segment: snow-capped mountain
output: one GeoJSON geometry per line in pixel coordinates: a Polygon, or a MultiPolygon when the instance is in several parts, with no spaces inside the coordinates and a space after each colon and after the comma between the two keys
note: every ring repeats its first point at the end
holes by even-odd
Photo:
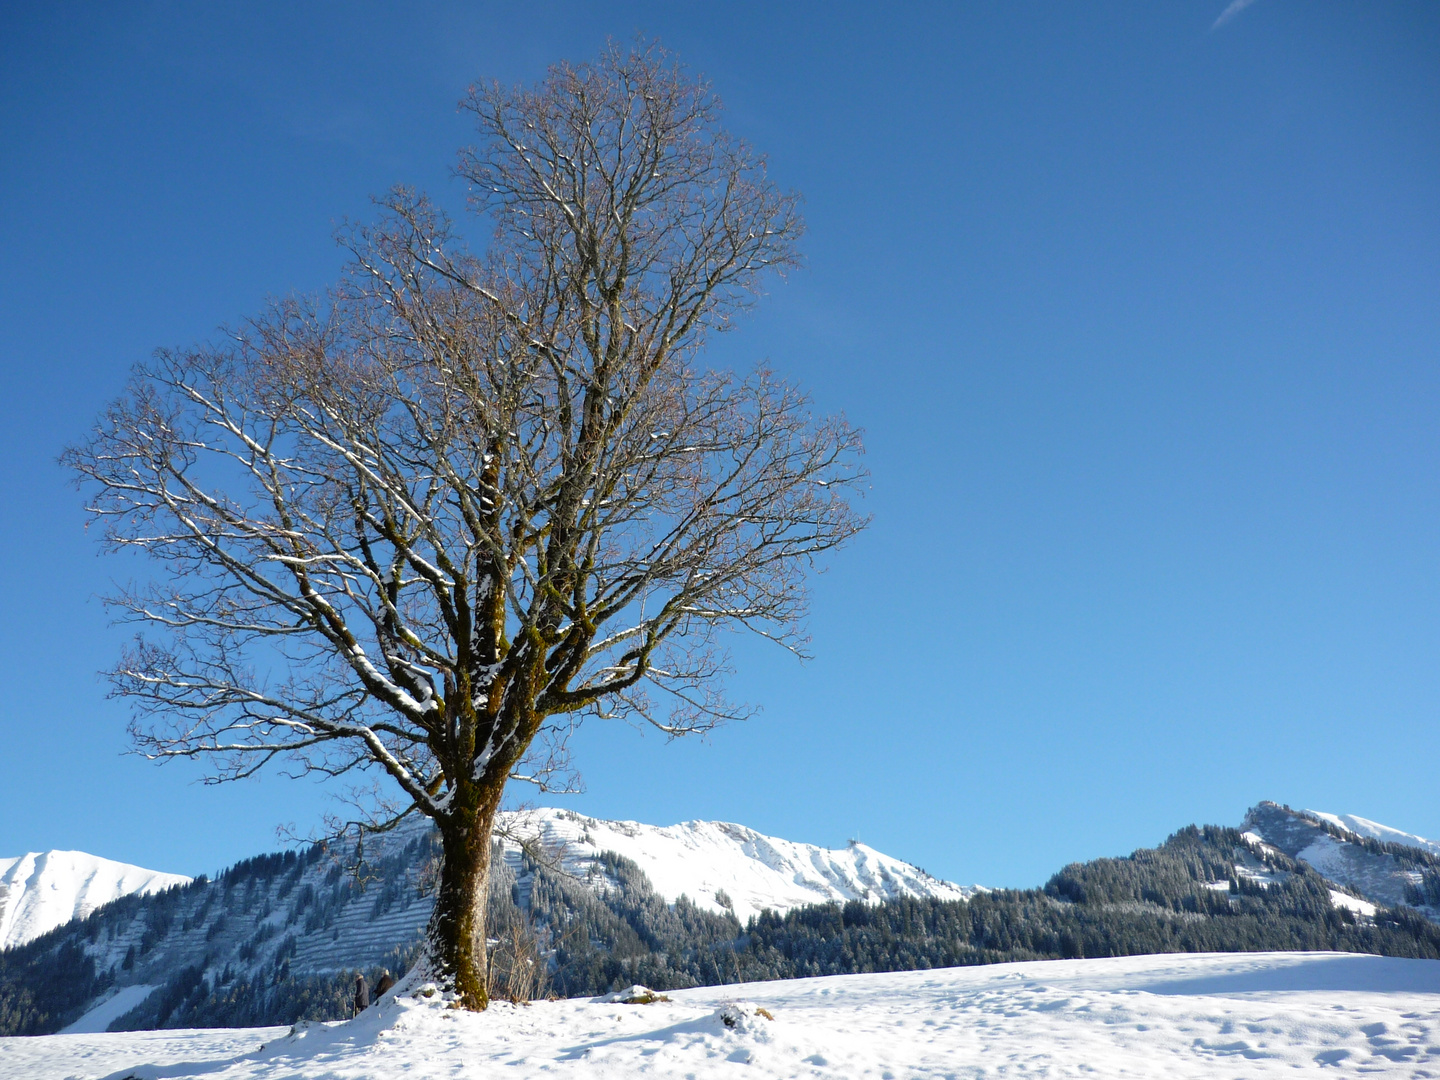
{"type": "MultiPolygon", "coordinates": [[[[916,867],[857,842],[838,850],[771,837],[733,823],[693,821],[670,826],[599,820],[556,808],[503,813],[497,829],[509,864],[525,884],[520,858],[522,847],[576,876],[586,877],[604,852],[614,852],[636,863],[667,903],[684,895],[699,907],[715,912],[730,909],[741,922],[767,908],[781,913],[806,904],[851,900],[880,901],[902,897],[965,899],[977,890],[932,877],[916,867]]],[[[0,948],[19,945],[130,893],[150,894],[192,880],[187,877],[148,870],[81,852],[53,851],[0,860],[0,948]]],[[[429,829],[419,821],[371,848],[385,852],[429,829]]],[[[416,914],[421,925],[429,913],[416,914]]]]}
{"type": "Polygon", "coordinates": [[[0,859],[0,950],[25,943],[76,918],[82,918],[101,906],[126,895],[155,893],[191,881],[188,877],[154,871],[76,851],[53,851],[0,859]]]}
{"type": "Polygon", "coordinates": [[[1306,809],[1305,814],[1329,823],[1342,830],[1385,843],[1392,843],[1427,851],[1440,857],[1440,843],[1351,814],[1334,814],[1306,809]]]}
{"type": "MultiPolygon", "coordinates": [[[[145,881],[117,873],[110,877],[151,893],[180,883],[184,887],[154,895],[131,895],[91,913],[100,894],[93,888],[42,923],[28,918],[35,934],[78,914],[60,941],[38,943],[12,955],[13,979],[51,979],[56,963],[69,963],[61,1003],[46,1017],[11,1022],[15,1030],[102,1029],[108,1025],[161,1027],[183,1003],[206,1014],[205,1023],[249,1022],[277,1011],[304,1010],[326,994],[342,1001],[353,970],[404,969],[418,946],[433,907],[439,838],[421,818],[395,830],[365,839],[362,862],[353,846],[341,844],[246,859],[210,880],[151,874],[145,881]],[[212,1004],[189,999],[203,990],[212,1004]]],[[[977,891],[934,878],[917,868],[858,843],[836,850],[766,836],[739,825],[703,821],[666,826],[604,821],[556,809],[503,814],[496,833],[500,857],[492,866],[490,910],[497,935],[507,921],[542,925],[549,947],[597,964],[594,940],[617,941],[641,962],[662,938],[680,940],[700,926],[720,940],[739,934],[751,915],[834,901],[881,901],[900,898],[960,900],[977,891]]],[[[13,896],[27,912],[63,891],[28,873],[13,896]]],[[[75,856],[97,866],[119,866],[90,856],[75,856]]]]}
{"type": "MultiPolygon", "coordinates": [[[[1429,850],[1343,829],[1336,821],[1360,822],[1381,836],[1424,840],[1363,820],[1314,815],[1263,802],[1249,812],[1241,829],[1189,826],[1153,850],[1066,866],[1041,889],[989,891],[952,884],[858,843],[836,850],[769,837],[739,825],[704,821],[668,826],[606,821],[554,809],[505,814],[500,822],[486,918],[498,971],[543,961],[550,988],[564,997],[602,993],[640,982],[663,989],[800,975],[1151,951],[1319,947],[1396,956],[1440,957],[1440,858],[1429,850]],[[753,918],[766,909],[792,916],[753,918]]],[[[43,938],[7,951],[0,969],[0,1020],[5,1034],[248,1024],[345,1016],[355,972],[404,971],[414,959],[433,905],[440,845],[428,822],[417,820],[365,840],[363,855],[352,845],[334,844],[247,859],[216,876],[146,895],[126,895],[43,938]]]]}
{"type": "Polygon", "coordinates": [[[614,852],[636,863],[667,902],[673,903],[683,894],[698,906],[717,913],[728,908],[743,923],[766,908],[782,913],[802,905],[853,900],[876,902],[904,897],[965,900],[981,887],[964,887],[933,877],[918,868],[857,842],[838,850],[766,836],[744,826],[722,822],[693,821],[665,827],[626,821],[603,821],[564,810],[540,809],[502,815],[501,829],[510,861],[517,859],[522,844],[558,859],[568,873],[584,876],[605,851],[614,852]]]}
{"type": "Polygon", "coordinates": [[[1262,802],[1248,812],[1241,826],[1246,833],[1290,857],[1306,863],[1325,878],[1376,904],[1394,908],[1404,906],[1416,909],[1434,921],[1440,921],[1440,847],[1423,838],[1355,816],[1293,810],[1272,802],[1262,802]]]}

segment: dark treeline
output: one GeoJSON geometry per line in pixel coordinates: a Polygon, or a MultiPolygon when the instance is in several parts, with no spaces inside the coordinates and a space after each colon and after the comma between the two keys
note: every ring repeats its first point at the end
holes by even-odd
{"type": "Polygon", "coordinates": [[[113,973],[97,972],[95,962],[78,942],[67,940],[51,943],[44,950],[34,948],[43,938],[18,948],[0,951],[0,1036],[41,1034],[57,1030],[81,1014],[87,1002],[111,987],[115,981],[113,973]]]}
{"type": "Polygon", "coordinates": [[[624,906],[607,897],[602,902],[535,905],[531,917],[555,935],[553,984],[565,996],[600,993],[640,982],[655,989],[860,972],[907,970],[1024,960],[1117,956],[1160,952],[1338,950],[1440,960],[1440,928],[1409,909],[1382,910],[1370,921],[1331,904],[1329,884],[1306,865],[1274,853],[1259,858],[1232,828],[1188,828],[1172,836],[1162,848],[1066,867],[1039,890],[998,890],[956,902],[904,898],[875,906],[858,902],[803,907],[781,915],[765,912],[741,931],[733,919],[704,912],[681,900],[671,911],[637,883],[630,883],[624,906]],[[1236,874],[1237,853],[1280,879],[1266,886],[1236,874]]]}
{"type": "MultiPolygon", "coordinates": [[[[607,853],[581,881],[542,861],[523,856],[518,877],[497,857],[489,904],[497,997],[590,996],[640,983],[657,990],[735,982],[1033,960],[1194,951],[1335,950],[1440,960],[1440,927],[1408,908],[1382,909],[1370,920],[1331,904],[1330,884],[1308,866],[1275,851],[1251,848],[1235,829],[1191,826],[1157,849],[1065,867],[1041,889],[992,891],[958,903],[916,899],[809,906],[782,915],[766,911],[742,927],[732,914],[704,910],[684,897],[668,905],[634,863],[607,853]]],[[[186,898],[201,882],[149,898],[128,897],[69,928],[0,955],[0,1034],[56,1030],[124,974],[121,970],[97,971],[82,942],[101,936],[106,921],[144,918],[144,944],[187,921],[225,919],[225,905],[214,896],[237,896],[242,886],[269,900],[292,887],[309,855],[250,859],[211,883],[212,892],[186,898]]],[[[121,1028],[268,1025],[348,1016],[356,968],[307,975],[290,972],[295,936],[254,963],[218,966],[207,956],[169,974],[162,989],[114,1026],[121,1028]]],[[[311,922],[323,934],[340,903],[363,902],[378,912],[396,901],[409,877],[400,862],[365,886],[328,872],[329,892],[289,899],[295,932],[311,922]]],[[[401,942],[383,962],[362,968],[372,984],[383,966],[398,976],[413,962],[418,942],[401,942]]]]}

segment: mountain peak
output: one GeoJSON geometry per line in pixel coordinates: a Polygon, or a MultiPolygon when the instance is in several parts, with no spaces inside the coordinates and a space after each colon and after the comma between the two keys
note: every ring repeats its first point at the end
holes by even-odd
{"type": "Polygon", "coordinates": [[[803,905],[854,900],[877,902],[904,896],[951,900],[966,899],[978,890],[935,878],[918,868],[856,841],[838,850],[772,837],[739,824],[713,821],[690,821],[668,826],[596,819],[567,810],[546,808],[502,814],[500,828],[507,850],[517,853],[521,844],[538,844],[541,850],[554,852],[567,871],[582,877],[606,850],[639,864],[660,896],[672,904],[682,894],[698,906],[717,913],[729,909],[741,922],[767,908],[781,912],[803,905]]]}
{"type": "Polygon", "coordinates": [[[20,945],[123,896],[136,893],[147,894],[190,882],[189,877],[150,870],[77,851],[56,850],[0,859],[0,950],[20,945]]]}

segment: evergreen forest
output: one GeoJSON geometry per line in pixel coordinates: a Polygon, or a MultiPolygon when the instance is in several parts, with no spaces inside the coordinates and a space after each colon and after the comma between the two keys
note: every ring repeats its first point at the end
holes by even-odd
{"type": "MultiPolygon", "coordinates": [[[[1188,827],[1157,848],[1065,867],[1040,889],[985,891],[963,902],[914,899],[807,906],[781,914],[767,911],[742,926],[733,915],[703,909],[684,897],[668,904],[634,863],[607,853],[584,879],[564,874],[540,856],[496,861],[490,903],[493,992],[513,999],[596,995],[639,983],[656,990],[749,981],[1006,962],[1171,952],[1333,950],[1440,960],[1440,927],[1409,907],[1380,908],[1372,919],[1331,903],[1332,885],[1307,865],[1271,848],[1259,851],[1232,828],[1188,827]]],[[[384,969],[399,975],[413,962],[419,935],[369,948],[368,960],[305,971],[294,963],[321,939],[343,955],[342,923],[357,917],[371,924],[423,898],[425,875],[414,872],[426,841],[418,840],[364,876],[326,868],[322,849],[250,859],[221,875],[149,897],[129,897],[0,957],[0,1035],[58,1031],[109,987],[126,984],[146,955],[173,948],[160,990],[111,1026],[118,1029],[270,1025],[348,1017],[356,971],[373,983],[384,969]],[[110,941],[112,949],[139,933],[118,963],[97,962],[96,942],[110,941]],[[225,955],[221,946],[238,924],[250,933],[225,955]]]]}

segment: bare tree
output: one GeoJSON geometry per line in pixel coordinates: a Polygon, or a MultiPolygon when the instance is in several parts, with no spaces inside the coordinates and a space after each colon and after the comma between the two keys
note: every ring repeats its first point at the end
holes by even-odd
{"type": "Polygon", "coordinates": [[[400,794],[373,828],[418,811],[438,826],[444,857],[426,953],[429,970],[473,1010],[488,1004],[484,918],[493,822],[509,779],[550,784],[575,724],[584,717],[639,717],[673,737],[701,731],[740,713],[721,694],[726,665],[717,634],[740,627],[800,651],[807,570],[864,525],[847,501],[860,478],[858,436],[841,418],[813,418],[803,395],[764,369],[743,377],[695,364],[706,338],[752,301],[763,274],[796,264],[797,201],[767,180],[763,158],[721,129],[716,97],[656,47],[610,48],[592,65],[555,67],[535,88],[474,87],[463,104],[475,116],[480,141],[459,158],[475,209],[496,229],[482,256],[467,254],[445,216],[423,197],[399,188],[383,200],[380,221],[341,237],[353,257],[345,278],[323,302],[283,301],[212,346],[162,353],[140,368],[88,440],[66,452],[113,549],[139,548],[159,565],[153,583],[114,595],[112,605],[145,628],[111,674],[116,694],[133,700],[137,746],[155,758],[208,758],[214,782],[248,776],[277,757],[330,776],[383,775],[400,794]]]}

